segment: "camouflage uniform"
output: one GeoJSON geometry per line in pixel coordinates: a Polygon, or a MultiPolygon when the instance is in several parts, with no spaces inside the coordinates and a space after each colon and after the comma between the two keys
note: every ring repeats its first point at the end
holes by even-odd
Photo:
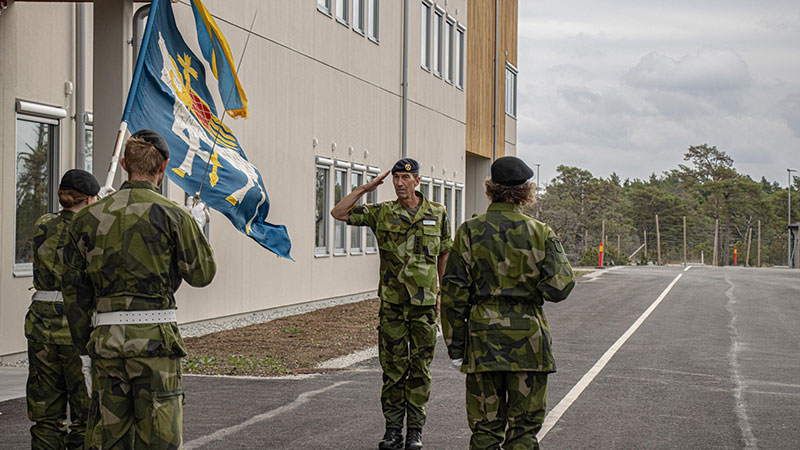
{"type": "Polygon", "coordinates": [[[505,436],[504,449],[524,449],[539,448],[535,435],[541,427],[545,409],[547,374],[555,371],[550,331],[542,308],[545,300],[557,302],[565,299],[574,286],[574,275],[560,243],[550,228],[522,213],[521,207],[508,203],[492,203],[486,213],[467,221],[457,230],[443,280],[442,317],[443,333],[450,357],[463,360],[461,371],[467,373],[467,416],[473,434],[469,448],[478,449],[498,448],[505,436]]]}
{"type": "MultiPolygon", "coordinates": [[[[28,341],[29,376],[26,389],[27,395],[28,417],[36,423],[31,427],[32,449],[82,449],[83,445],[89,401],[81,368],[81,362],[72,342],[63,303],[35,300],[30,305],[25,321],[25,335],[28,341]],[[69,402],[71,424],[67,433],[66,415],[69,402]]],[[[34,250],[34,286],[37,291],[61,291],[63,267],[62,251],[73,212],[64,210],[56,214],[47,214],[36,220],[33,240],[34,250]]]]}
{"type": "Polygon", "coordinates": [[[67,267],[63,292],[73,340],[79,349],[93,358],[93,400],[88,421],[87,448],[98,449],[123,448],[180,448],[182,441],[182,407],[183,397],[179,359],[187,354],[176,323],[117,324],[92,327],[91,313],[176,309],[174,294],[183,279],[193,286],[203,286],[211,282],[216,270],[212,249],[192,217],[184,207],[157,194],[155,185],[145,181],[128,181],[122,185],[120,191],[83,209],[74,219],[64,254],[67,267]]]}
{"type": "Polygon", "coordinates": [[[403,421],[407,414],[407,427],[422,429],[425,422],[425,405],[429,397],[431,378],[430,368],[436,340],[436,298],[438,291],[437,257],[450,251],[452,244],[449,221],[444,207],[437,203],[426,201],[419,192],[420,204],[416,215],[411,217],[398,200],[378,204],[357,206],[350,211],[348,224],[370,227],[375,234],[380,251],[380,271],[379,294],[381,300],[379,334],[379,356],[383,371],[382,406],[387,428],[403,428],[403,421]]]}

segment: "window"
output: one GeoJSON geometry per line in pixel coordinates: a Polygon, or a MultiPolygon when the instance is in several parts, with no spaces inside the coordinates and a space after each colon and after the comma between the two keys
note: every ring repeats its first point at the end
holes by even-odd
{"type": "Polygon", "coordinates": [[[335,16],[337,21],[345,25],[349,26],[349,15],[348,6],[349,0],[336,0],[336,7],[335,16]]]}
{"type": "Polygon", "coordinates": [[[449,17],[445,23],[443,38],[443,73],[445,81],[452,84],[453,70],[453,38],[454,22],[449,17]]]}
{"type": "Polygon", "coordinates": [[[434,180],[433,191],[433,201],[439,203],[443,202],[442,201],[442,181],[440,180],[434,180]]]}
{"type": "Polygon", "coordinates": [[[459,25],[456,31],[456,40],[454,52],[454,73],[455,83],[458,88],[463,89],[464,87],[464,76],[465,78],[464,64],[466,59],[465,50],[465,29],[459,25]]]}
{"type": "MultiPolygon", "coordinates": [[[[361,254],[363,251],[362,245],[363,227],[357,226],[350,226],[350,246],[351,254],[361,254]]],[[[363,184],[364,171],[366,167],[354,164],[350,176],[350,192],[352,192],[363,184]]],[[[356,205],[363,204],[363,197],[356,202],[356,205]]]]}
{"type": "Polygon", "coordinates": [[[331,0],[317,0],[317,8],[319,11],[329,15],[331,14],[331,0]]]}
{"type": "MultiPolygon", "coordinates": [[[[334,177],[334,204],[338,204],[347,194],[347,168],[350,164],[346,162],[336,161],[336,166],[334,177]]],[[[335,220],[334,225],[334,256],[347,255],[346,245],[347,231],[347,224],[343,221],[335,220]]]]}
{"type": "MultiPolygon", "coordinates": [[[[444,205],[447,212],[448,217],[452,223],[453,217],[453,206],[452,202],[453,192],[454,183],[450,182],[446,182],[444,192],[445,195],[444,200],[444,205]]],[[[451,232],[452,234],[452,227],[451,232]]]]}
{"type": "Polygon", "coordinates": [[[93,163],[93,123],[87,122],[85,127],[84,142],[84,170],[92,173],[93,163]]]}
{"type": "Polygon", "coordinates": [[[436,76],[441,76],[442,68],[442,37],[443,13],[437,9],[434,15],[432,31],[432,57],[433,71],[436,76]]]}
{"type": "Polygon", "coordinates": [[[322,158],[318,158],[316,167],[315,208],[315,256],[328,256],[328,226],[330,206],[329,202],[330,184],[330,167],[333,161],[322,158]]]}
{"type": "MultiPolygon", "coordinates": [[[[23,114],[18,114],[16,118],[15,187],[15,245],[13,275],[18,276],[32,276],[34,222],[43,214],[57,211],[57,202],[59,139],[59,120],[52,117],[45,117],[23,114]]],[[[66,117],[66,111],[60,108],[42,107],[61,113],[66,117]]],[[[18,111],[22,110],[20,103],[33,105],[26,102],[18,102],[18,111]]]]}
{"type": "Polygon", "coordinates": [[[430,201],[431,200],[430,195],[430,189],[431,179],[427,177],[421,177],[421,180],[419,189],[425,199],[430,201]]]}
{"type": "Polygon", "coordinates": [[[352,5],[353,11],[352,10],[353,24],[353,30],[363,35],[364,33],[364,0],[351,0],[353,1],[352,5]]]}
{"type": "Polygon", "coordinates": [[[421,7],[421,65],[425,70],[430,70],[430,50],[431,24],[431,9],[432,7],[430,3],[423,1],[421,7]]]}
{"type": "Polygon", "coordinates": [[[452,229],[453,233],[457,230],[461,223],[462,208],[463,198],[463,185],[459,183],[456,186],[454,202],[454,216],[450,218],[451,222],[453,225],[452,229]]]}
{"type": "MultiPolygon", "coordinates": [[[[367,228],[367,234],[365,248],[365,253],[370,254],[377,253],[378,250],[376,237],[371,229],[367,228]]],[[[377,190],[374,190],[366,194],[366,204],[377,204],[377,190]]],[[[375,167],[369,167],[369,172],[366,176],[366,182],[371,181],[379,175],[379,169],[375,167]]]]}
{"type": "Polygon", "coordinates": [[[517,71],[511,63],[506,63],[505,97],[505,113],[515,118],[516,118],[517,108],[517,100],[516,96],[517,86],[517,71]]]}
{"type": "Polygon", "coordinates": [[[369,7],[368,16],[368,37],[372,40],[377,43],[379,40],[379,0],[368,0],[369,7]]]}

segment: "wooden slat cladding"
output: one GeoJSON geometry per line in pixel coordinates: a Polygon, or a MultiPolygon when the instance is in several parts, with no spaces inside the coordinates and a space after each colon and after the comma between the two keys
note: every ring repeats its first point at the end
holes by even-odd
{"type": "MultiPolygon", "coordinates": [[[[468,8],[466,102],[466,150],[468,154],[489,158],[493,156],[493,134],[494,112],[492,103],[493,97],[493,72],[495,47],[495,0],[470,0],[468,8]]],[[[504,156],[504,145],[505,65],[506,59],[517,67],[518,0],[499,0],[499,18],[497,80],[497,157],[504,156]]]]}

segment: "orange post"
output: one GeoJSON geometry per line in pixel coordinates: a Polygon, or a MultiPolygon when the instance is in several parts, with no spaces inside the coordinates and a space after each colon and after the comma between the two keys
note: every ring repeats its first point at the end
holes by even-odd
{"type": "Polygon", "coordinates": [[[737,248],[738,247],[734,246],[734,265],[738,265],[737,262],[737,248]]]}
{"type": "Polygon", "coordinates": [[[599,267],[603,268],[603,242],[601,242],[599,248],[599,267]]]}

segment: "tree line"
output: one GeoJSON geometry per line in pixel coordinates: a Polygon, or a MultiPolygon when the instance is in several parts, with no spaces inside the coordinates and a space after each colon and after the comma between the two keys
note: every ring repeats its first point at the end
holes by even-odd
{"type": "MultiPolygon", "coordinates": [[[[605,230],[604,261],[611,264],[628,264],[630,255],[647,241],[646,250],[640,249],[633,258],[636,263],[657,262],[660,250],[662,263],[682,262],[684,253],[684,217],[686,224],[686,252],[688,261],[712,263],[715,235],[717,239],[718,265],[734,264],[734,251],[739,265],[757,265],[759,254],[761,265],[785,265],[787,254],[787,190],[763,177],[758,182],[736,170],[731,156],[713,146],[703,145],[689,147],[683,158],[686,163],[659,175],[652,173],[648,179],[622,179],[614,172],[607,178],[595,177],[589,170],[563,165],[557,167],[557,175],[528,212],[551,226],[561,240],[572,262],[581,265],[596,265],[598,261],[598,248],[605,230]],[[748,239],[752,242],[747,262],[748,239]],[[760,221],[760,247],[758,228],[760,221]]],[[[800,177],[794,176],[792,202],[793,220],[800,212],[800,177]]]]}

